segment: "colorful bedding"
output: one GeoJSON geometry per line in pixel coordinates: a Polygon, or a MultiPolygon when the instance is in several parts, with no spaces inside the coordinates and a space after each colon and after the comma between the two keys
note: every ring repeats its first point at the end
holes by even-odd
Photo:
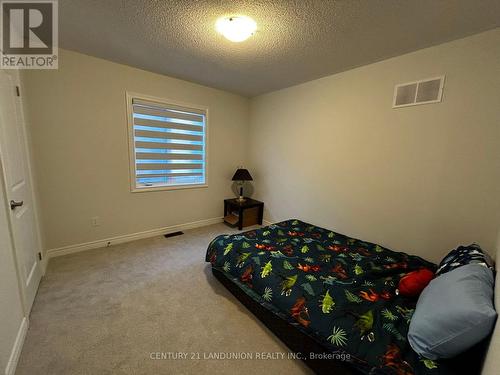
{"type": "Polygon", "coordinates": [[[259,229],[235,235],[222,235],[213,240],[207,250],[206,260],[215,268],[222,272],[256,301],[310,336],[331,352],[350,356],[350,365],[364,373],[411,374],[448,374],[445,364],[421,358],[412,350],[407,341],[408,326],[417,300],[397,296],[396,289],[400,278],[407,273],[424,267],[435,271],[436,266],[418,257],[399,252],[394,252],[375,244],[365,242],[297,220],[289,220],[259,229]]]}

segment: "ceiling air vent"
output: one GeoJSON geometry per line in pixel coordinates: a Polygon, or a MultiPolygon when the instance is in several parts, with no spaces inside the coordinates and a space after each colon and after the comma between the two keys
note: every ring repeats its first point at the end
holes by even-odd
{"type": "Polygon", "coordinates": [[[441,102],[444,82],[444,76],[426,79],[418,81],[395,85],[393,104],[393,108],[397,108],[416,105],[441,102]]]}

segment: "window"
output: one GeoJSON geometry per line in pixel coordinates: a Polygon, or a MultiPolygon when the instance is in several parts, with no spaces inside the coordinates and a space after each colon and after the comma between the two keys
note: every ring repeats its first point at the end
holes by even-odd
{"type": "Polygon", "coordinates": [[[162,190],[206,186],[207,181],[206,158],[207,108],[189,105],[181,105],[150,97],[127,93],[127,100],[129,131],[131,175],[131,189],[135,192],[139,191],[162,190]]]}

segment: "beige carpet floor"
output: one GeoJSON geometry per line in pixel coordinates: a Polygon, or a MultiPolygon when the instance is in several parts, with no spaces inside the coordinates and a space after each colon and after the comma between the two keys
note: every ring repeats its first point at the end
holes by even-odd
{"type": "Polygon", "coordinates": [[[181,236],[168,239],[157,237],[51,259],[46,276],[42,281],[31,313],[29,329],[16,374],[72,374],[237,374],[311,374],[310,370],[299,360],[280,359],[258,360],[225,360],[203,359],[211,353],[273,353],[288,353],[288,349],[213,277],[208,264],[204,262],[205,251],[210,240],[218,234],[236,232],[222,223],[187,231],[181,236]],[[176,352],[189,353],[187,358],[151,360],[152,353],[176,352]],[[200,359],[190,359],[190,353],[199,353],[200,359]]]}

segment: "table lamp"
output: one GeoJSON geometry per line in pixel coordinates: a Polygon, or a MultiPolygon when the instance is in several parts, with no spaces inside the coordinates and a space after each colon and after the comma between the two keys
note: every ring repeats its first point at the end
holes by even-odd
{"type": "Polygon", "coordinates": [[[240,168],[238,168],[231,180],[236,181],[236,182],[240,189],[239,190],[239,196],[238,200],[241,202],[245,202],[245,198],[243,196],[243,186],[245,181],[251,181],[253,180],[250,174],[247,169],[240,168]]]}

